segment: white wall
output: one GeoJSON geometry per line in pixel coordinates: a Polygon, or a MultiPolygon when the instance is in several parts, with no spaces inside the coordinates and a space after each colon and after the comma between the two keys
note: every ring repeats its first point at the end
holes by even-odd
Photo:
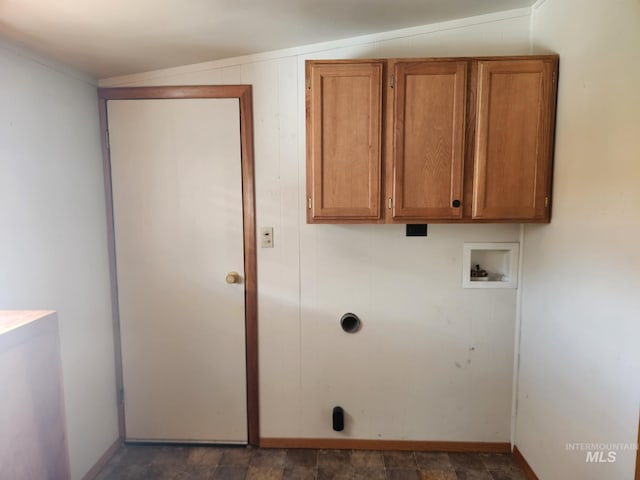
{"type": "Polygon", "coordinates": [[[598,443],[636,442],[640,399],[640,251],[637,244],[640,233],[640,88],[640,64],[637,57],[640,44],[640,3],[636,0],[595,1],[573,0],[546,0],[534,8],[532,36],[535,52],[553,51],[560,53],[560,65],[556,145],[553,220],[549,226],[527,226],[525,238],[521,359],[516,444],[541,479],[632,479],[635,451],[619,452],[615,464],[586,464],[586,451],[567,451],[564,444],[573,442],[598,443]]]}
{"type": "Polygon", "coordinates": [[[261,425],[263,437],[336,437],[509,442],[510,436],[514,326],[516,290],[462,290],[461,283],[463,241],[519,241],[518,225],[430,225],[428,238],[405,238],[403,226],[381,225],[365,226],[305,225],[304,62],[306,58],[361,58],[366,57],[524,54],[529,50],[529,10],[473,18],[460,21],[265,54],[105,80],[102,85],[154,85],[248,83],[254,86],[257,216],[258,226],[274,226],[275,249],[258,250],[261,425]],[[365,325],[357,335],[346,335],[338,326],[339,317],[348,310],[357,313],[365,325]],[[348,413],[347,431],[338,435],[330,429],[331,408],[340,403],[348,413]]]}
{"type": "Polygon", "coordinates": [[[113,344],[104,196],[96,90],[90,79],[59,65],[37,57],[4,41],[0,41],[0,247],[0,309],[53,309],[58,311],[70,458],[73,479],[80,478],[118,437],[113,352],[113,344]]]}

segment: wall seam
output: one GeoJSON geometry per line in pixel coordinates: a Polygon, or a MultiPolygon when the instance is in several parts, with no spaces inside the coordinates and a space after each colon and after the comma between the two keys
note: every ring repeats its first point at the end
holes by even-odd
{"type": "MultiPolygon", "coordinates": [[[[298,364],[299,369],[298,388],[298,425],[303,412],[302,404],[303,388],[303,326],[302,303],[302,287],[303,283],[302,272],[302,226],[306,221],[306,190],[305,193],[305,200],[301,202],[301,184],[306,186],[306,178],[302,177],[302,171],[299,160],[296,164],[298,168],[297,177],[298,177],[297,190],[299,221],[297,222],[298,236],[298,333],[299,337],[298,364]]],[[[296,124],[298,152],[298,158],[306,161],[305,140],[304,136],[306,131],[300,131],[300,115],[305,116],[301,109],[300,95],[296,95],[296,124]]],[[[306,104],[306,93],[304,83],[306,79],[300,77],[301,62],[305,63],[300,55],[296,55],[296,84],[299,92],[305,92],[305,106],[306,104]]],[[[301,436],[300,429],[297,434],[301,436]]]]}
{"type": "Polygon", "coordinates": [[[512,450],[516,443],[516,431],[518,406],[519,386],[520,353],[522,325],[523,269],[524,263],[525,224],[520,224],[519,241],[520,245],[519,249],[518,270],[518,286],[516,294],[516,306],[514,332],[514,353],[513,364],[512,397],[511,422],[511,428],[510,441],[512,450]]]}

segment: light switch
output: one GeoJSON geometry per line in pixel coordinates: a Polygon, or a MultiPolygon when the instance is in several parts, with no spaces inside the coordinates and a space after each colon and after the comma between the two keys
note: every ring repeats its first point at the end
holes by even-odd
{"type": "Polygon", "coordinates": [[[261,230],[261,247],[264,248],[273,248],[273,227],[262,227],[261,230]]]}

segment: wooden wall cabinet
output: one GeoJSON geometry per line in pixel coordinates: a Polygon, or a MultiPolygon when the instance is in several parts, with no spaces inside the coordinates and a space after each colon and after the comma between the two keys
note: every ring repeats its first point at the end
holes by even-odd
{"type": "Polygon", "coordinates": [[[307,64],[307,139],[308,165],[307,186],[309,194],[309,216],[313,220],[374,221],[381,219],[381,203],[382,167],[381,162],[382,140],[382,86],[385,61],[351,61],[307,64]]]}
{"type": "Polygon", "coordinates": [[[307,223],[399,223],[548,222],[550,218],[550,198],[558,56],[472,58],[307,61],[307,223]]]}
{"type": "Polygon", "coordinates": [[[555,106],[555,81],[557,69],[552,62],[539,59],[529,60],[481,61],[477,62],[477,89],[478,93],[474,164],[473,205],[473,219],[549,220],[549,211],[552,149],[552,129],[555,106]]]}
{"type": "Polygon", "coordinates": [[[467,61],[391,61],[393,76],[393,114],[390,125],[392,130],[391,177],[388,183],[387,202],[391,207],[392,220],[457,219],[462,217],[461,201],[463,197],[464,133],[466,102],[467,61]]]}

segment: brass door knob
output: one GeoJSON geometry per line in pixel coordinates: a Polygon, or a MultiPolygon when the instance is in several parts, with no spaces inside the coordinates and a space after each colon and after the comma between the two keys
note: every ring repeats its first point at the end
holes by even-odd
{"type": "Polygon", "coordinates": [[[230,272],[226,275],[225,282],[229,284],[233,284],[240,283],[241,279],[240,274],[236,272],[230,272]]]}

